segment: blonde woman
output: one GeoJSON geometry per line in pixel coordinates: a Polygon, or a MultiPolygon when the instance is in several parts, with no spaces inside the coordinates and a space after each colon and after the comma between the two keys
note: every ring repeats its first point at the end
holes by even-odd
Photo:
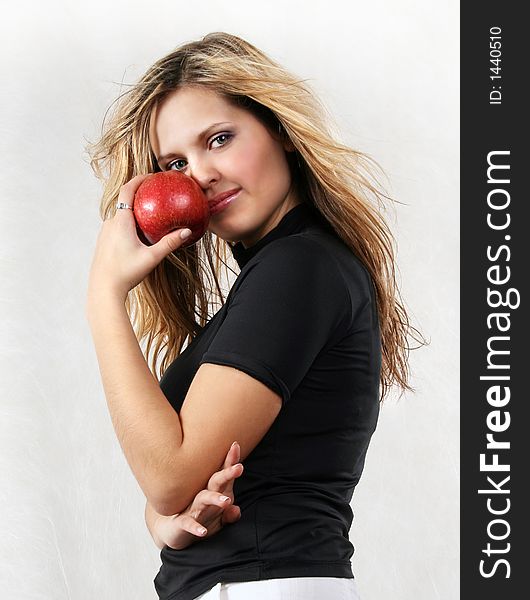
{"type": "Polygon", "coordinates": [[[93,171],[105,183],[100,212],[104,221],[96,245],[88,286],[87,311],[111,418],[122,449],[146,499],[146,522],[161,551],[162,566],[153,583],[160,598],[167,600],[206,598],[358,598],[350,560],[354,550],[348,536],[353,516],[349,504],[363,468],[368,445],[377,422],[380,402],[392,385],[409,390],[408,339],[416,334],[400,301],[394,273],[393,238],[381,214],[382,198],[373,176],[375,165],[369,158],[333,140],[320,105],[309,88],[245,40],[225,33],[212,33],[197,41],[185,44],[155,63],[121,98],[100,140],[90,147],[93,171]],[[183,248],[183,229],[173,232],[151,247],[140,242],[132,210],[135,192],[148,173],[177,170],[198,181],[212,207],[208,231],[198,243],[183,248]],[[239,266],[236,280],[225,298],[221,275],[230,253],[239,266]]]}

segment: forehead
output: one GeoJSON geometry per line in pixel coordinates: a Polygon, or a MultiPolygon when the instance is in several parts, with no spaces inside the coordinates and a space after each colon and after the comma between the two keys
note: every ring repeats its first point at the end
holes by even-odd
{"type": "Polygon", "coordinates": [[[189,86],[173,91],[153,109],[150,119],[149,135],[152,148],[156,155],[161,154],[169,150],[176,144],[191,144],[196,142],[199,135],[208,127],[214,123],[219,122],[239,120],[245,116],[247,112],[234,106],[223,97],[215,92],[202,88],[189,86]]]}

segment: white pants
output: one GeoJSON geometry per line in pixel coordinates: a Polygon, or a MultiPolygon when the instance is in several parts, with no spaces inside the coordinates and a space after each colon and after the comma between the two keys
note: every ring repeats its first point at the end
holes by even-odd
{"type": "Polygon", "coordinates": [[[327,577],[296,577],[294,578],[284,578],[245,582],[219,583],[205,593],[194,600],[312,600],[361,600],[354,579],[327,577]]]}

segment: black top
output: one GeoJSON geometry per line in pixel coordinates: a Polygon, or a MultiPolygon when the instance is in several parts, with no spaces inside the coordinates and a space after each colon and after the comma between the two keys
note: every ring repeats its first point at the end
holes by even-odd
{"type": "Polygon", "coordinates": [[[282,410],[265,436],[244,461],[245,470],[234,486],[235,503],[241,507],[241,520],[225,526],[220,532],[181,551],[164,546],[160,554],[162,565],[153,583],[161,599],[191,600],[220,582],[249,581],[277,578],[309,576],[353,577],[350,560],[354,549],[348,538],[353,516],[349,503],[363,468],[366,451],[378,419],[381,355],[379,327],[373,285],[366,269],[311,205],[302,203],[288,211],[277,226],[247,250],[239,241],[231,250],[241,269],[223,306],[165,372],[159,384],[168,400],[178,412],[196,371],[202,362],[226,365],[242,370],[271,388],[282,397],[282,410]]]}

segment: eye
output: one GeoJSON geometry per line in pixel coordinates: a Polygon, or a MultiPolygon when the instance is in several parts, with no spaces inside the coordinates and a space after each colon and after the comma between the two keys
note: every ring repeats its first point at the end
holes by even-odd
{"type": "Polygon", "coordinates": [[[213,143],[217,142],[221,145],[216,147],[224,146],[233,137],[233,135],[229,133],[222,133],[213,138],[211,143],[213,144],[213,143]]]}
{"type": "MultiPolygon", "coordinates": [[[[178,159],[176,160],[171,162],[166,165],[166,170],[173,170],[172,167],[173,165],[177,165],[180,163],[185,163],[187,162],[183,159],[178,159]]],[[[177,170],[179,171],[185,168],[185,164],[182,166],[177,166],[176,169],[177,170]]]]}

